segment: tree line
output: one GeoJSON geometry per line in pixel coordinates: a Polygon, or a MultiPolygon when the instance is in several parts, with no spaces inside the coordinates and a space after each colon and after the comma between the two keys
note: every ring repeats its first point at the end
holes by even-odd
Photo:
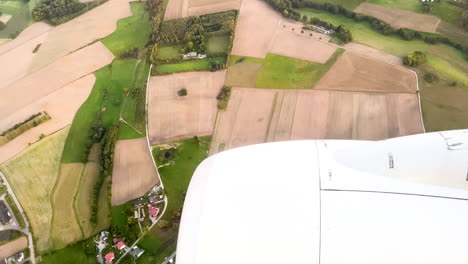
{"type": "Polygon", "coordinates": [[[32,12],[32,16],[35,21],[40,21],[44,20],[53,25],[61,24],[70,20],[109,0],[97,0],[89,2],[82,3],[77,0],[41,0],[34,8],[32,12]]]}
{"type": "Polygon", "coordinates": [[[341,5],[339,5],[328,3],[317,3],[310,0],[263,0],[268,3],[275,9],[281,12],[285,16],[292,19],[299,20],[301,19],[301,14],[292,8],[311,8],[325,11],[334,14],[344,16],[358,22],[365,22],[369,24],[373,30],[385,35],[397,35],[406,40],[419,39],[427,43],[432,44],[442,43],[453,47],[467,54],[468,54],[468,47],[449,38],[440,34],[423,32],[413,30],[405,28],[397,29],[394,28],[389,24],[377,18],[370,16],[357,13],[347,9],[341,5]]]}

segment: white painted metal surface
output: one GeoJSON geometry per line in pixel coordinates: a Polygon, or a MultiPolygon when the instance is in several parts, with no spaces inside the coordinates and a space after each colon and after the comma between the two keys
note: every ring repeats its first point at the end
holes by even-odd
{"type": "Polygon", "coordinates": [[[373,142],[367,141],[292,141],[257,145],[230,150],[210,157],[200,165],[194,175],[188,191],[183,211],[178,243],[177,264],[246,263],[309,263],[334,264],[351,263],[368,264],[379,263],[424,264],[441,263],[468,263],[468,187],[466,181],[468,166],[468,148],[463,148],[468,130],[432,133],[373,142]]]}

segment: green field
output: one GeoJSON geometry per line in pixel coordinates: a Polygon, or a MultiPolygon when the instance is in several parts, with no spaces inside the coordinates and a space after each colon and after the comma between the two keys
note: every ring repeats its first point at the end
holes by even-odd
{"type": "Polygon", "coordinates": [[[125,202],[124,204],[116,206],[111,207],[111,221],[112,225],[114,225],[118,227],[125,227],[123,226],[127,225],[127,216],[124,211],[127,205],[125,202]]]}
{"type": "Polygon", "coordinates": [[[10,38],[14,37],[25,28],[34,22],[31,16],[31,10],[34,8],[36,1],[29,1],[29,2],[18,0],[12,1],[0,1],[0,10],[2,13],[12,15],[11,19],[6,23],[6,28],[0,32],[0,39],[5,38],[10,38]]]}
{"type": "Polygon", "coordinates": [[[463,71],[463,68],[459,67],[454,63],[437,56],[430,54],[428,55],[427,64],[430,66],[439,73],[447,77],[452,80],[464,85],[468,86],[468,72],[465,67],[465,71],[463,71]]]}
{"type": "Polygon", "coordinates": [[[179,72],[198,71],[205,71],[209,70],[209,63],[212,61],[223,64],[227,61],[224,57],[216,57],[214,58],[208,58],[204,59],[187,61],[178,63],[170,64],[157,65],[151,75],[157,75],[175,73],[179,72]]]}
{"type": "Polygon", "coordinates": [[[422,13],[421,2],[420,0],[369,0],[368,3],[380,5],[392,8],[396,8],[408,11],[410,11],[418,13],[422,13]]]}
{"type": "Polygon", "coordinates": [[[61,264],[65,263],[70,264],[96,264],[96,259],[94,254],[90,256],[86,254],[81,244],[82,243],[77,243],[66,248],[53,252],[53,253],[42,256],[42,261],[39,263],[46,264],[61,264]]]}
{"type": "MultiPolygon", "coordinates": [[[[211,137],[203,137],[198,140],[192,138],[174,143],[179,144],[176,153],[173,157],[175,164],[164,167],[159,170],[163,182],[167,193],[168,201],[168,205],[163,219],[169,221],[174,212],[181,208],[183,205],[185,194],[191,178],[196,168],[207,156],[211,137]]],[[[155,227],[140,241],[139,245],[147,252],[139,259],[138,263],[146,264],[147,263],[160,263],[176,249],[178,227],[174,227],[164,231],[159,230],[155,227]]],[[[153,150],[153,154],[157,160],[160,149],[157,145],[153,150]]]]}
{"type": "Polygon", "coordinates": [[[150,30],[151,26],[150,22],[149,13],[145,9],[145,2],[130,2],[131,10],[133,15],[129,17],[121,19],[117,22],[117,29],[113,33],[102,40],[103,44],[116,56],[119,56],[122,52],[132,48],[143,48],[149,40],[150,30]]]}
{"type": "MultiPolygon", "coordinates": [[[[232,66],[238,63],[243,63],[235,67],[244,65],[248,67],[250,66],[246,62],[261,64],[261,67],[259,73],[255,78],[255,88],[291,89],[311,89],[330,68],[335,63],[337,59],[344,51],[343,49],[337,49],[336,51],[325,64],[317,63],[293,58],[270,53],[264,59],[231,55],[229,58],[228,66],[232,66]]],[[[243,78],[245,77],[253,80],[249,73],[245,75],[240,74],[235,78],[243,78]]],[[[229,80],[234,83],[243,83],[243,80],[236,80],[229,80]]],[[[249,80],[244,80],[246,82],[252,82],[249,80]]]]}
{"type": "Polygon", "coordinates": [[[159,48],[158,57],[159,59],[163,60],[178,59],[180,56],[180,50],[182,47],[182,45],[175,45],[173,46],[162,46],[159,48]]]}
{"type": "Polygon", "coordinates": [[[213,53],[217,53],[226,52],[229,46],[230,42],[230,36],[216,36],[208,39],[208,41],[207,50],[208,54],[213,53]]]}

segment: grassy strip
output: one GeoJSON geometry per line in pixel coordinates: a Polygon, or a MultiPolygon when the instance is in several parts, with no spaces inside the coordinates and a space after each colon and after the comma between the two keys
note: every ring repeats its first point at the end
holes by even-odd
{"type": "Polygon", "coordinates": [[[102,40],[103,44],[116,56],[120,56],[122,52],[126,51],[131,48],[143,48],[148,41],[151,29],[149,14],[145,9],[145,2],[131,2],[130,4],[132,13],[133,15],[129,17],[121,19],[117,22],[117,29],[113,33],[102,40]]]}
{"type": "MultiPolygon", "coordinates": [[[[159,169],[166,191],[169,201],[163,220],[172,222],[172,215],[182,207],[187,189],[192,176],[196,168],[207,156],[209,147],[210,137],[194,138],[172,143],[180,144],[177,149],[169,159],[164,159],[164,153],[168,150],[163,150],[157,146],[153,150],[153,155],[160,165],[173,161],[171,165],[165,166],[159,169]]],[[[166,230],[161,230],[155,227],[140,241],[139,246],[145,249],[146,253],[137,262],[142,264],[151,263],[160,263],[175,250],[177,240],[178,226],[176,224],[166,230]]]]}
{"type": "Polygon", "coordinates": [[[81,243],[77,243],[70,246],[60,250],[51,253],[46,255],[41,256],[42,259],[41,264],[61,264],[65,263],[72,264],[96,264],[96,258],[94,254],[90,255],[87,255],[84,248],[81,243]]]}
{"type": "Polygon", "coordinates": [[[210,69],[209,62],[215,62],[219,64],[226,64],[226,57],[216,57],[214,58],[208,58],[204,59],[187,61],[178,63],[158,65],[155,67],[153,69],[152,75],[161,75],[175,73],[179,72],[198,71],[206,71],[210,69]]]}
{"type": "Polygon", "coordinates": [[[15,217],[18,223],[18,224],[21,228],[25,228],[26,226],[24,220],[15,203],[9,194],[8,193],[5,197],[5,200],[8,204],[12,210],[15,217]]]}

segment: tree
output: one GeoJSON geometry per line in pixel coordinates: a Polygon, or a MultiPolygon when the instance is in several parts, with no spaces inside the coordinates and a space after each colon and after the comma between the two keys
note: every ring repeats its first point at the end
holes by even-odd
{"type": "Polygon", "coordinates": [[[6,26],[4,22],[0,21],[0,31],[6,28],[6,26]]]}
{"type": "Polygon", "coordinates": [[[408,55],[403,58],[403,64],[411,67],[415,67],[419,65],[424,64],[427,60],[426,55],[424,52],[420,51],[414,51],[413,53],[408,55]]]}
{"type": "Polygon", "coordinates": [[[169,221],[162,219],[157,222],[157,227],[161,229],[166,229],[170,227],[171,223],[169,221]]]}
{"type": "Polygon", "coordinates": [[[150,59],[150,63],[155,64],[157,62],[159,49],[158,48],[158,44],[154,44],[152,48],[151,47],[150,59]]]}
{"type": "Polygon", "coordinates": [[[186,88],[181,88],[183,89],[180,89],[177,93],[178,96],[187,96],[188,93],[186,88]]]}

